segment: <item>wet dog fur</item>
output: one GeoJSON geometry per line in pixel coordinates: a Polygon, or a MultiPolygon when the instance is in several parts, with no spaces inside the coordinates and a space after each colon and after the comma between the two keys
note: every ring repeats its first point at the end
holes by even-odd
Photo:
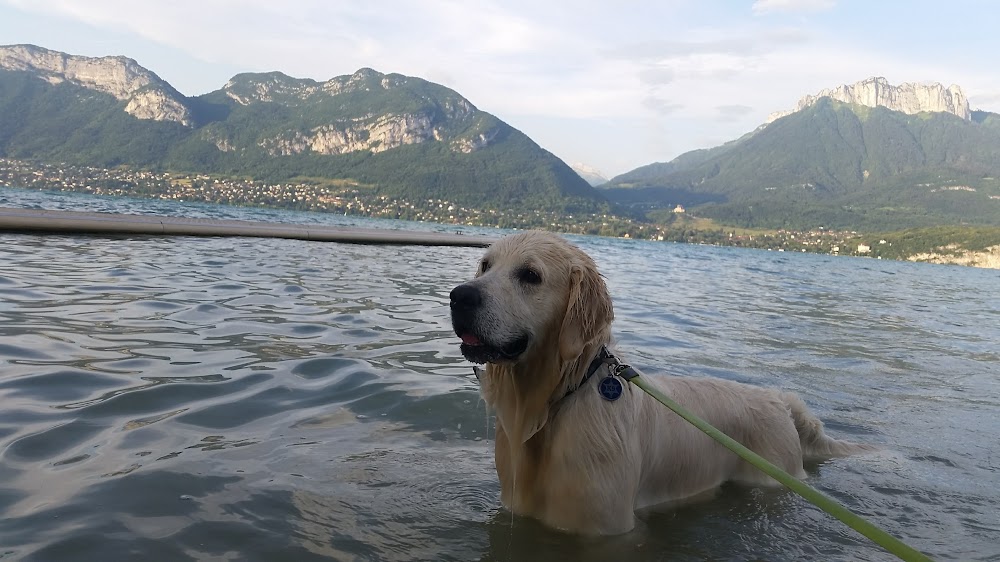
{"type": "MultiPolygon", "coordinates": [[[[626,384],[620,400],[606,401],[596,390],[601,374],[584,381],[589,365],[602,346],[611,346],[612,301],[603,279],[590,256],[561,237],[545,232],[524,232],[501,239],[486,251],[472,280],[455,288],[451,294],[452,321],[466,359],[487,365],[481,381],[481,395],[496,415],[495,459],[503,505],[516,514],[533,517],[554,528],[589,535],[623,534],[635,526],[634,510],[702,495],[728,481],[757,485],[776,485],[775,481],[718,444],[633,385],[626,384]]],[[[804,477],[803,459],[849,455],[871,447],[833,439],[824,433],[822,422],[810,413],[801,399],[791,393],[718,379],[658,375],[647,378],[669,397],[796,477],[804,477]]]]}

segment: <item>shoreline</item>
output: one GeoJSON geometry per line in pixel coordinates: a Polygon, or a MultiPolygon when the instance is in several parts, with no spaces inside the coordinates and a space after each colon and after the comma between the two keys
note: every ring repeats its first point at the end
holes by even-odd
{"type": "Polygon", "coordinates": [[[498,239],[487,236],[317,225],[233,220],[191,218],[160,216],[0,207],[0,232],[44,234],[125,235],[204,236],[229,237],[261,237],[344,243],[436,246],[487,247],[498,239]]]}
{"type": "MultiPolygon", "coordinates": [[[[229,219],[210,219],[106,212],[51,210],[33,208],[0,206],[0,233],[69,234],[98,236],[122,235],[199,236],[234,237],[264,237],[361,244],[471,247],[486,248],[500,238],[486,235],[403,230],[229,219]]],[[[1000,244],[980,250],[963,249],[953,244],[938,246],[928,251],[886,258],[895,261],[1000,270],[1000,244]]],[[[751,248],[770,251],[775,248],[754,247],[726,244],[709,244],[722,247],[751,248]]],[[[884,259],[880,256],[858,254],[854,256],[884,259]]],[[[838,255],[812,251],[808,253],[824,255],[838,255]]]]}

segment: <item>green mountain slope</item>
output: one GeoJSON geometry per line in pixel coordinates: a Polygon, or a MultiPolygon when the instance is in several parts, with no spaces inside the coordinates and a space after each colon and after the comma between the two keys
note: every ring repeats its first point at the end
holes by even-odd
{"type": "Polygon", "coordinates": [[[353,180],[380,193],[414,199],[439,198],[478,207],[531,208],[577,212],[608,209],[607,201],[562,161],[498,118],[477,108],[453,90],[420,79],[366,69],[324,82],[292,78],[279,72],[237,75],[219,91],[187,99],[144,69],[122,56],[90,60],[30,46],[0,47],[0,156],[106,167],[122,165],[245,176],[272,182],[300,176],[353,180]],[[101,80],[115,85],[123,74],[143,73],[144,85],[134,91],[111,90],[101,80]],[[66,61],[86,67],[93,82],[83,82],[70,73],[58,74],[66,61]],[[165,109],[156,105],[164,98],[174,105],[165,109]],[[64,62],[51,66],[53,56],[64,62]]]}
{"type": "Polygon", "coordinates": [[[777,228],[810,228],[818,226],[874,230],[946,224],[1000,225],[1000,129],[996,115],[977,111],[970,122],[946,113],[905,114],[880,107],[873,108],[846,104],[826,98],[722,147],[681,156],[660,174],[648,174],[641,169],[612,179],[606,192],[611,200],[650,208],[681,204],[693,207],[697,214],[735,225],[777,228]]]}
{"type": "Polygon", "coordinates": [[[12,72],[0,70],[0,155],[16,158],[71,162],[110,166],[128,163],[143,166],[154,166],[163,162],[173,145],[190,136],[190,130],[178,123],[145,121],[137,119],[122,110],[122,103],[111,96],[66,83],[51,85],[26,72],[12,72]]]}

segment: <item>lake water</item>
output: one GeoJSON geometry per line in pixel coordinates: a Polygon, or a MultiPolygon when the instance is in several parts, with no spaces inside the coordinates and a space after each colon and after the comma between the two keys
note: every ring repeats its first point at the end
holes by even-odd
{"type": "MultiPolygon", "coordinates": [[[[726,486],[715,499],[675,509],[643,513],[637,530],[620,538],[584,539],[552,531],[500,509],[492,449],[493,426],[449,323],[448,292],[472,274],[481,249],[367,246],[274,239],[45,236],[0,234],[0,560],[618,560],[892,560],[892,556],[788,491],[726,486]]],[[[573,236],[603,269],[614,297],[621,350],[644,372],[719,377],[798,391],[835,436],[878,444],[880,453],[811,465],[809,482],[918,548],[941,560],[1000,560],[1000,275],[994,270],[573,236]]],[[[308,214],[41,193],[0,188],[0,205],[449,230],[455,228],[308,214]]]]}

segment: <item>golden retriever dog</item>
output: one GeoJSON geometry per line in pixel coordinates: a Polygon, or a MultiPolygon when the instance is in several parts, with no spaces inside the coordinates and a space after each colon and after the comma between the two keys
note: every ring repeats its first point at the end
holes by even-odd
{"type": "MultiPolygon", "coordinates": [[[[775,481],[715,442],[632,384],[622,383],[618,399],[603,398],[600,386],[611,373],[598,356],[612,344],[613,303],[595,263],[587,254],[557,235],[541,232],[526,232],[502,238],[484,253],[474,279],[455,288],[449,296],[453,328],[462,341],[461,352],[470,362],[487,364],[480,381],[483,398],[496,415],[495,462],[501,486],[501,502],[510,512],[535,518],[552,527],[575,533],[595,535],[625,533],[635,526],[635,509],[691,498],[731,480],[752,485],[776,485],[775,481]]],[[[658,375],[647,379],[683,406],[791,474],[804,478],[803,459],[844,455],[869,448],[825,436],[821,421],[809,413],[795,394],[718,379],[658,375]]]]}

